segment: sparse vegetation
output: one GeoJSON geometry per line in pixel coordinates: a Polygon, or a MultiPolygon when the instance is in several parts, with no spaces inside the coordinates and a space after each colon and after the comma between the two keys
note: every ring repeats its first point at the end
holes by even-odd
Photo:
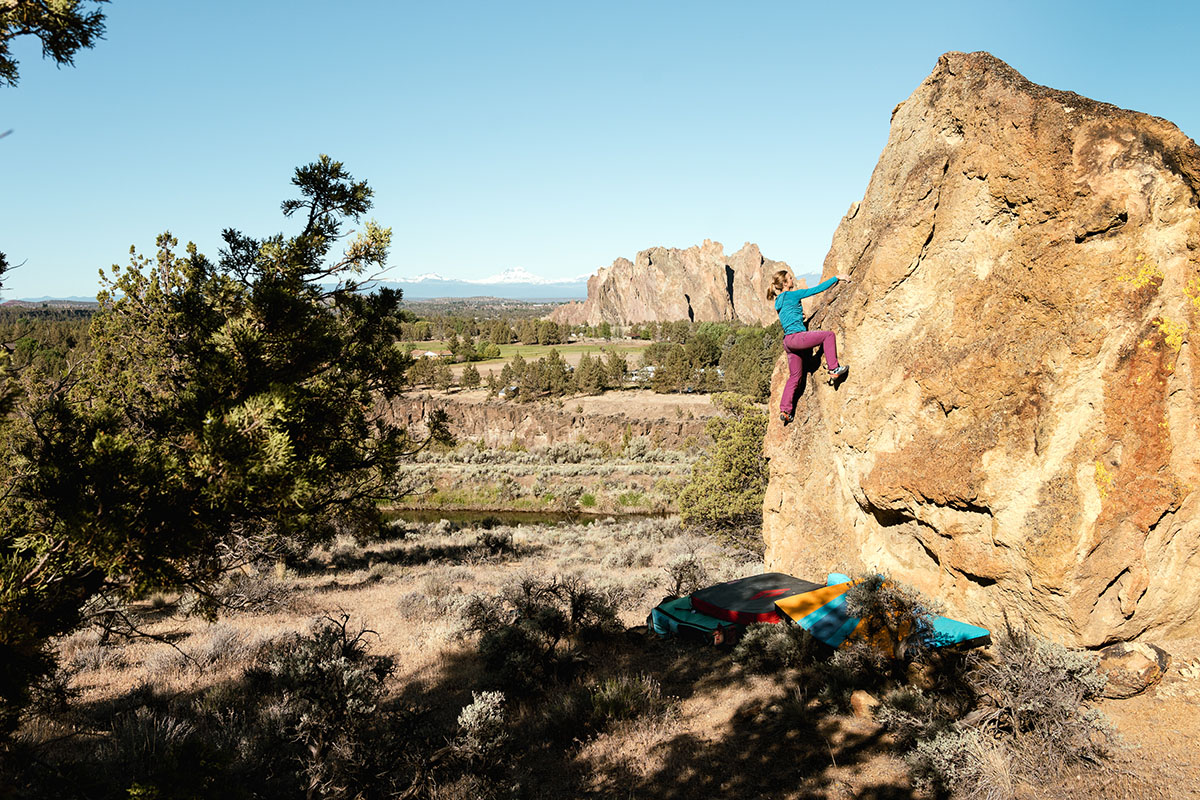
{"type": "MultiPolygon", "coordinates": [[[[184,631],[177,647],[86,630],[59,642],[63,692],[40,703],[13,743],[15,755],[35,747],[39,758],[23,760],[17,798],[124,796],[332,797],[404,794],[414,798],[578,796],[596,782],[642,797],[669,797],[679,777],[671,762],[647,755],[647,748],[695,747],[695,734],[729,740],[716,751],[688,749],[688,763],[714,763],[725,748],[738,747],[742,705],[723,709],[715,698],[734,690],[743,695],[749,735],[778,765],[733,774],[739,785],[789,796],[819,796],[830,778],[862,781],[830,763],[883,757],[882,743],[867,752],[833,734],[853,692],[865,690],[880,699],[875,715],[928,797],[948,786],[963,796],[1002,796],[1006,786],[1052,781],[1064,770],[1104,763],[1108,737],[1102,719],[1086,707],[1102,685],[1091,658],[1016,632],[1002,637],[990,654],[960,655],[907,647],[902,658],[862,643],[832,653],[797,626],[755,625],[731,651],[654,642],[622,632],[664,595],[762,570],[762,564],[739,564],[713,540],[690,533],[669,519],[532,527],[399,523],[388,541],[337,539],[264,574],[280,585],[289,605],[245,605],[214,625],[171,616],[177,600],[155,610],[148,599],[127,612],[153,632],[184,631]],[[288,606],[336,608],[352,595],[379,635],[339,612],[310,622],[288,606]],[[100,686],[101,695],[82,703],[70,686],[100,686]],[[102,735],[81,739],[64,734],[97,728],[102,735]],[[704,720],[729,713],[730,721],[714,728],[704,720]]],[[[904,597],[917,611],[928,606],[916,593],[890,582],[867,587],[862,608],[904,597]]],[[[719,773],[701,769],[696,797],[715,795],[719,773]]],[[[881,760],[872,770],[888,770],[894,788],[911,780],[881,760]]]]}

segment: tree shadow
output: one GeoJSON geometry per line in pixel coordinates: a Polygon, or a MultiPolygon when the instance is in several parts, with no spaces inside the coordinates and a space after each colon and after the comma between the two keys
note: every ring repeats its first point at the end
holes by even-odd
{"type": "MultiPolygon", "coordinates": [[[[814,698],[819,689],[797,670],[762,676],[773,684],[766,695],[748,691],[752,698],[742,701],[721,727],[701,733],[689,731],[652,746],[645,759],[657,765],[650,773],[623,760],[614,764],[576,760],[579,778],[611,790],[612,795],[662,800],[720,797],[790,798],[813,797],[847,797],[895,800],[923,797],[909,786],[906,777],[886,776],[886,780],[873,782],[862,774],[870,762],[890,749],[882,727],[872,721],[843,716],[834,708],[814,698]]],[[[613,662],[617,669],[647,672],[661,681],[664,693],[687,701],[711,697],[717,703],[719,691],[750,684],[747,676],[725,648],[686,646],[672,641],[649,641],[613,662]]]]}
{"type": "MultiPolygon", "coordinates": [[[[482,540],[449,543],[431,543],[409,542],[384,550],[364,550],[353,553],[339,553],[329,562],[310,557],[290,562],[288,566],[299,575],[308,576],[331,572],[338,574],[368,569],[376,565],[415,566],[438,563],[478,565],[482,563],[498,563],[537,555],[546,550],[546,545],[525,543],[503,547],[491,546],[482,540]]],[[[347,584],[338,582],[335,576],[331,588],[347,588],[347,584]]]]}
{"type": "MultiPolygon", "coordinates": [[[[641,636],[615,636],[581,647],[582,666],[573,679],[547,685],[534,694],[510,697],[514,735],[520,737],[513,772],[522,785],[539,787],[536,797],[633,797],[651,800],[688,800],[723,797],[783,798],[834,797],[906,800],[927,797],[913,789],[902,771],[882,769],[872,763],[891,749],[882,727],[873,721],[842,716],[836,708],[815,699],[818,690],[793,670],[754,679],[759,691],[749,690],[751,681],[726,649],[641,636]],[[624,674],[650,677],[661,685],[662,694],[682,702],[727,702],[730,687],[747,686],[747,695],[719,728],[702,732],[691,730],[652,745],[644,759],[588,757],[584,745],[595,737],[612,732],[581,719],[573,735],[555,735],[544,730],[545,707],[609,677],[624,674]],[[656,766],[647,773],[644,766],[648,761],[656,766]]],[[[470,701],[469,684],[489,683],[480,659],[466,647],[444,663],[439,676],[415,689],[405,702],[436,697],[457,705],[470,701]]],[[[449,708],[439,715],[444,722],[453,720],[449,708]]],[[[636,746],[627,739],[620,747],[636,746]]]]}

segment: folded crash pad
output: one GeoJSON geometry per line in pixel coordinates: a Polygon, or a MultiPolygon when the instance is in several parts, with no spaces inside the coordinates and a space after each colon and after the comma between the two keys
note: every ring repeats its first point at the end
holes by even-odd
{"type": "MultiPolygon", "coordinates": [[[[849,614],[846,609],[846,592],[854,583],[844,582],[836,585],[822,587],[806,593],[793,595],[776,601],[776,606],[780,614],[803,627],[819,640],[832,647],[838,647],[852,637],[862,635],[862,620],[849,614]]],[[[932,630],[926,638],[926,643],[936,648],[954,645],[979,646],[990,642],[990,633],[987,629],[941,616],[932,616],[932,630]]]]}
{"type": "Polygon", "coordinates": [[[666,599],[652,610],[647,621],[648,627],[656,634],[663,637],[676,636],[680,638],[702,641],[706,643],[720,643],[724,641],[732,641],[740,631],[740,626],[723,621],[697,611],[692,605],[690,597],[666,599]]]}

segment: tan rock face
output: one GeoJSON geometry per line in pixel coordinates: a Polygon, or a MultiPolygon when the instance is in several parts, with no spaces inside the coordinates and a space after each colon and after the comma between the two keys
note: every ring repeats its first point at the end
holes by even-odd
{"type": "MultiPolygon", "coordinates": [[[[819,576],[830,570],[879,569],[947,601],[954,614],[996,627],[1004,616],[1068,643],[1091,645],[1133,638],[1148,631],[1200,633],[1200,448],[1196,344],[1200,322],[1200,149],[1169,122],[1032,84],[988,53],[951,53],[893,114],[890,137],[863,198],[841,221],[823,272],[848,274],[852,281],[825,295],[809,327],[835,329],[850,378],[836,390],[810,380],[789,427],[773,422],[766,441],[772,475],[764,506],[767,569],[819,576]]],[[[781,359],[775,372],[773,403],[777,403],[787,368],[781,359]]]]}
{"type": "Polygon", "coordinates": [[[765,298],[767,288],[775,272],[788,267],[786,263],[765,259],[756,245],[748,243],[731,256],[726,256],[720,243],[705,240],[702,245],[685,249],[653,248],[639,252],[634,263],[621,257],[589,279],[587,301],[569,303],[553,311],[550,318],[561,323],[597,325],[606,321],[613,324],[690,320],[698,322],[739,321],[749,324],[769,324],[775,320],[775,311],[765,298]]]}

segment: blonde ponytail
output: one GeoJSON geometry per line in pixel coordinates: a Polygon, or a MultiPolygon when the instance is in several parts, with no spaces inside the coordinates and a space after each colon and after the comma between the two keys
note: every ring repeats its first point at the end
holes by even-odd
{"type": "Polygon", "coordinates": [[[767,291],[766,296],[768,301],[774,300],[782,291],[791,276],[789,270],[779,270],[774,275],[770,286],[767,291]]]}

